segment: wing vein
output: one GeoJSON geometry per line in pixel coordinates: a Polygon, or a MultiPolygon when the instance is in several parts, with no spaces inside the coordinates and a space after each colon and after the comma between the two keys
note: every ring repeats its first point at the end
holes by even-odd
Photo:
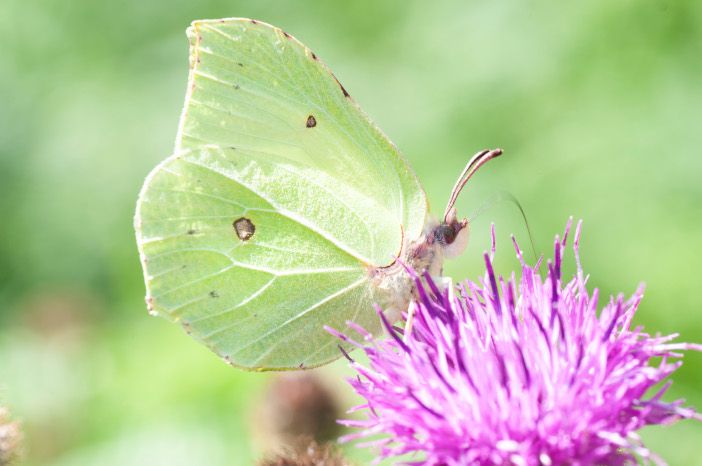
{"type": "Polygon", "coordinates": [[[275,281],[276,277],[274,275],[267,283],[254,293],[252,294],[241,302],[234,306],[222,311],[209,315],[198,318],[188,322],[191,324],[207,320],[212,318],[226,314],[233,311],[238,308],[246,304],[260,295],[275,281]]]}
{"type": "MultiPolygon", "coordinates": [[[[291,97],[279,92],[273,88],[265,86],[261,86],[261,83],[251,79],[242,74],[236,74],[237,77],[255,86],[260,86],[283,99],[299,106],[303,105],[303,102],[295,100],[291,97]]],[[[205,53],[232,63],[237,63],[236,61],[222,55],[209,51],[204,51],[205,53]]],[[[280,79],[273,73],[256,62],[251,62],[264,71],[277,79],[280,79]]],[[[231,71],[214,64],[209,64],[207,65],[224,71],[231,71]]],[[[251,91],[247,87],[247,91],[253,94],[266,97],[262,94],[258,94],[251,91]]],[[[233,86],[235,83],[227,83],[233,86]]],[[[291,86],[292,85],[284,81],[282,81],[291,86]]],[[[201,75],[206,76],[206,73],[201,75]]]]}
{"type": "MultiPolygon", "coordinates": [[[[304,315],[331,300],[348,292],[357,287],[368,280],[365,277],[361,279],[345,288],[334,293],[310,307],[302,311],[295,316],[259,337],[249,342],[245,345],[237,349],[232,355],[234,355],[258,342],[292,322],[304,316],[304,315]]],[[[210,338],[212,335],[227,329],[228,327],[206,336],[210,338]]]]}
{"type": "MultiPolygon", "coordinates": [[[[342,343],[335,338],[330,338],[329,342],[321,346],[315,351],[307,356],[307,360],[312,360],[315,355],[321,352],[325,348],[334,343],[342,343]]],[[[361,311],[361,308],[364,303],[363,299],[358,301],[353,317],[346,321],[355,321],[358,315],[361,311]]],[[[350,328],[349,324],[345,324],[345,327],[341,334],[345,334],[350,328]]]]}
{"type": "MultiPolygon", "coordinates": [[[[327,232],[316,228],[316,226],[310,223],[305,219],[284,208],[260,192],[256,190],[239,180],[232,179],[236,182],[276,207],[278,213],[300,224],[317,233],[344,251],[361,261],[367,263],[372,263],[373,261],[365,257],[353,248],[339,241],[327,232]]],[[[185,159],[181,159],[193,164],[213,171],[213,172],[222,174],[213,168],[193,160],[185,159]]],[[[357,213],[351,209],[354,213],[370,232],[369,226],[365,223],[357,213]]],[[[336,197],[333,193],[325,189],[329,193],[336,197]]]]}
{"type": "Polygon", "coordinates": [[[151,186],[150,188],[157,191],[176,192],[190,194],[194,194],[199,196],[213,198],[245,209],[247,207],[232,200],[211,194],[190,190],[181,189],[163,188],[156,186],[151,186]]]}
{"type": "MultiPolygon", "coordinates": [[[[209,279],[216,276],[226,272],[234,267],[236,265],[231,265],[218,271],[191,281],[182,284],[175,287],[170,288],[166,291],[158,295],[152,295],[151,298],[156,301],[166,295],[178,290],[209,279]]],[[[168,310],[169,314],[172,311],[168,310]]],[[[183,307],[179,306],[178,308],[183,307]]]]}
{"type": "MultiPolygon", "coordinates": [[[[375,243],[371,228],[367,221],[364,220],[357,209],[347,203],[336,195],[333,190],[330,189],[321,185],[314,180],[303,173],[296,172],[281,164],[276,166],[294,176],[298,176],[305,179],[318,188],[326,192],[331,197],[335,199],[353,213],[360,223],[363,224],[367,231],[371,242],[371,251],[374,250],[375,243]]],[[[372,201],[372,200],[358,192],[359,198],[361,196],[372,201]]],[[[265,199],[265,197],[259,193],[251,190],[256,194],[265,199]]],[[[224,158],[225,154],[220,151],[220,155],[224,158]]],[[[274,202],[268,200],[268,202],[275,206],[274,202]]],[[[350,190],[356,192],[353,188],[349,187],[350,190]]],[[[248,189],[252,189],[248,187],[242,184],[244,186],[248,189]]],[[[374,257],[372,253],[370,257],[374,257]]],[[[241,185],[241,182],[234,180],[240,183],[241,185]]]]}

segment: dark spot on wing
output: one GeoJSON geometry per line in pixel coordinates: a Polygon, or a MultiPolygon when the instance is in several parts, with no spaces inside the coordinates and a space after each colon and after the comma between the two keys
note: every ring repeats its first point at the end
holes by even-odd
{"type": "Polygon", "coordinates": [[[213,298],[217,298],[219,297],[218,293],[214,290],[210,292],[209,291],[209,296],[213,298]]]}
{"type": "Polygon", "coordinates": [[[193,229],[189,229],[186,234],[189,235],[194,235],[196,232],[197,231],[193,229]]]}
{"type": "Polygon", "coordinates": [[[255,230],[255,226],[249,218],[241,217],[233,222],[233,226],[238,238],[243,241],[249,240],[254,234],[255,230]]]}
{"type": "Polygon", "coordinates": [[[239,85],[235,85],[233,86],[235,90],[241,89],[240,88],[240,86],[239,85]]]}
{"type": "Polygon", "coordinates": [[[253,19],[249,20],[254,24],[258,24],[258,21],[253,19]]]}
{"type": "Polygon", "coordinates": [[[312,56],[315,61],[319,61],[319,58],[312,52],[310,52],[312,56]]]}
{"type": "Polygon", "coordinates": [[[237,62],[237,65],[241,67],[243,67],[243,64],[241,62],[237,62]]]}
{"type": "Polygon", "coordinates": [[[291,37],[292,36],[288,33],[284,31],[282,31],[286,38],[290,39],[291,37]]]}
{"type": "Polygon", "coordinates": [[[315,127],[317,123],[315,118],[313,115],[309,115],[307,120],[306,123],[306,127],[309,128],[315,127]]]}

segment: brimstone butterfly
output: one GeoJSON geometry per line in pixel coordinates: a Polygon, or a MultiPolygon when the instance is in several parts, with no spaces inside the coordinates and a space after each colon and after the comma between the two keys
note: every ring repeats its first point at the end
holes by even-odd
{"type": "Polygon", "coordinates": [[[323,329],[324,324],[349,333],[349,319],[376,334],[382,332],[381,322],[372,304],[378,303],[394,321],[406,310],[412,295],[412,282],[403,264],[438,275],[445,256],[455,256],[465,248],[468,236],[467,220],[458,221],[453,203],[457,194],[476,168],[502,151],[483,151],[473,158],[455,186],[442,222],[429,216],[426,195],[408,162],[360,109],[325,65],[309,50],[286,32],[261,22],[244,19],[197,21],[186,31],[191,44],[188,89],[176,141],[175,152],[148,175],[136,206],[135,228],[145,276],[149,311],[181,324],[187,332],[231,364],[249,370],[274,370],[308,368],[327,363],[339,357],[338,339],[323,329]]]}

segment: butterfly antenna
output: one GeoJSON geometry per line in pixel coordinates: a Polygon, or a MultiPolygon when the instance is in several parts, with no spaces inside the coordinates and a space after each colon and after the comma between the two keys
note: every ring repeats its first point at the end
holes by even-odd
{"type": "Polygon", "coordinates": [[[498,156],[503,153],[502,149],[496,149],[494,150],[484,150],[474,155],[470,160],[460,176],[459,177],[452,191],[444,216],[444,222],[448,217],[450,212],[453,207],[458,195],[467,182],[479,167],[489,160],[498,156]]]}
{"type": "Polygon", "coordinates": [[[468,217],[469,223],[499,202],[504,201],[510,202],[517,206],[521,214],[525,224],[530,241],[531,246],[535,259],[538,259],[537,252],[531,230],[528,223],[526,215],[520,203],[511,193],[504,191],[498,191],[492,195],[492,197],[482,205],[468,217]]]}

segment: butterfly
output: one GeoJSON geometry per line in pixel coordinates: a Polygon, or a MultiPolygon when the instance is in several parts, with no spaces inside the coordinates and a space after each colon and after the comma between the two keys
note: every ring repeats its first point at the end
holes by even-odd
{"type": "Polygon", "coordinates": [[[190,43],[190,70],[185,104],[177,135],[174,154],[149,173],[136,204],[135,229],[145,278],[149,311],[181,325],[190,335],[236,367],[257,371],[313,368],[339,358],[338,339],[323,329],[325,324],[349,335],[349,320],[376,334],[382,332],[381,320],[372,305],[377,304],[393,322],[408,308],[414,285],[404,265],[439,275],[444,257],[454,257],[464,250],[468,239],[468,220],[458,220],[453,204],[461,188],[480,165],[501,154],[502,150],[484,151],[473,157],[457,182],[441,222],[429,215],[426,194],[409,164],[387,137],[376,127],[317,56],[285,31],[255,20],[235,18],[194,22],[187,32],[190,43]]]}

